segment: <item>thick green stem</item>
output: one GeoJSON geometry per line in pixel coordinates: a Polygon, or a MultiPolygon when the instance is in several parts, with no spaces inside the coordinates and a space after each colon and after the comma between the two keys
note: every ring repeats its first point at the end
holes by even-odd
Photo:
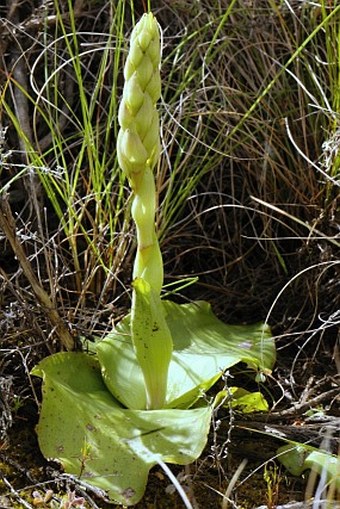
{"type": "Polygon", "coordinates": [[[135,192],[131,212],[136,225],[137,239],[137,250],[133,272],[133,279],[142,278],[149,283],[152,289],[159,295],[163,284],[163,265],[161,253],[155,229],[156,189],[155,191],[154,175],[148,167],[144,172],[139,185],[135,192]]]}
{"type": "Polygon", "coordinates": [[[161,301],[159,296],[144,279],[134,279],[133,286],[133,293],[131,317],[131,331],[137,359],[142,370],[144,379],[147,404],[147,409],[159,409],[163,408],[166,402],[168,369],[172,354],[173,343],[171,334],[165,319],[165,315],[161,301]]]}

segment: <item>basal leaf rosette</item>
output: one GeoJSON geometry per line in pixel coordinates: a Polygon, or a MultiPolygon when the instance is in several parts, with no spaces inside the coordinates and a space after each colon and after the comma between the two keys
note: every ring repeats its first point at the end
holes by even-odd
{"type": "Polygon", "coordinates": [[[137,360],[131,337],[131,315],[126,316],[107,337],[90,346],[89,353],[61,353],[52,355],[39,363],[31,373],[43,379],[43,399],[37,431],[40,449],[46,458],[59,461],[66,472],[85,485],[98,489],[113,502],[128,506],[136,504],[143,496],[149,471],[159,461],[184,465],[192,462],[201,455],[206,444],[212,416],[213,404],[208,404],[205,393],[220,376],[224,370],[241,361],[265,373],[270,371],[275,361],[275,348],[269,329],[262,324],[247,326],[228,326],[216,318],[208,303],[202,302],[180,305],[165,300],[162,304],[165,318],[173,339],[173,348],[170,365],[165,408],[157,410],[147,410],[147,398],[142,370],[137,360]]]}
{"type": "MultiPolygon", "coordinates": [[[[165,300],[160,303],[168,327],[172,337],[173,349],[169,366],[167,391],[165,402],[165,408],[190,408],[221,376],[223,371],[240,362],[244,362],[256,372],[270,373],[275,362],[275,344],[269,327],[262,323],[247,325],[227,325],[216,317],[207,302],[201,301],[181,305],[165,300]]],[[[137,409],[145,409],[147,404],[142,371],[136,356],[131,337],[131,315],[127,315],[115,329],[96,345],[96,350],[102,370],[103,380],[114,397],[127,407],[137,409]]]]}

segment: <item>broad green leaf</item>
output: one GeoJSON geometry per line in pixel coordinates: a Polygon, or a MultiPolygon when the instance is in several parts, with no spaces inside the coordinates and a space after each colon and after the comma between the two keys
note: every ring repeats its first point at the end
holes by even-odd
{"type": "Polygon", "coordinates": [[[233,399],[231,404],[233,408],[238,408],[244,413],[251,413],[255,412],[268,411],[269,407],[268,403],[261,392],[250,392],[242,388],[233,388],[236,389],[233,393],[233,399]]]}
{"type": "MultiPolygon", "coordinates": [[[[268,327],[260,323],[252,325],[226,325],[214,315],[208,303],[200,302],[181,305],[168,301],[162,301],[167,323],[172,335],[173,351],[169,369],[166,407],[188,408],[207,390],[212,386],[221,375],[223,371],[240,362],[244,362],[253,369],[267,373],[271,370],[275,361],[275,345],[268,327]]],[[[105,382],[114,396],[123,404],[130,408],[146,408],[146,400],[143,387],[143,377],[132,347],[130,331],[130,317],[126,316],[113,332],[97,344],[98,357],[103,370],[105,382]]]]}
{"type": "Polygon", "coordinates": [[[211,407],[198,408],[190,410],[154,410],[145,411],[124,409],[112,396],[103,382],[97,361],[89,355],[81,353],[59,353],[45,359],[34,369],[32,373],[43,378],[43,399],[39,423],[37,429],[40,448],[46,458],[60,461],[66,472],[74,475],[87,483],[105,491],[111,501],[126,505],[136,504],[144,493],[149,470],[160,460],[167,463],[188,464],[199,457],[206,443],[211,419],[211,407]]]}
{"type": "Polygon", "coordinates": [[[290,443],[279,448],[277,452],[277,456],[281,463],[295,476],[299,476],[306,470],[310,469],[316,472],[320,475],[324,472],[327,483],[334,483],[336,489],[340,491],[340,457],[307,445],[295,442],[290,442],[290,443]]]}
{"type": "Polygon", "coordinates": [[[167,391],[168,370],[172,352],[172,341],[171,334],[165,319],[161,300],[159,296],[150,286],[147,282],[138,277],[133,283],[133,293],[131,317],[131,337],[136,357],[143,374],[147,402],[146,409],[159,409],[164,407],[167,391]]]}
{"type": "Polygon", "coordinates": [[[219,404],[225,399],[224,407],[229,408],[230,406],[233,408],[238,408],[244,413],[251,413],[255,412],[268,411],[269,408],[268,403],[264,397],[259,391],[251,392],[239,387],[230,387],[227,392],[226,390],[221,391],[216,395],[214,404],[215,406],[219,404]]]}

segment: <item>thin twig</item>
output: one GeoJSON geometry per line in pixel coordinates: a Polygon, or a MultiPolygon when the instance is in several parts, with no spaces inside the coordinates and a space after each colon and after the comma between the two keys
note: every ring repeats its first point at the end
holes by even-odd
{"type": "Polygon", "coordinates": [[[5,476],[1,475],[1,480],[10,491],[13,497],[24,507],[28,509],[33,509],[32,505],[31,505],[24,500],[14,488],[10,482],[9,482],[5,476]]]}
{"type": "Polygon", "coordinates": [[[51,323],[54,327],[55,332],[59,338],[63,346],[68,350],[74,350],[74,341],[70,332],[62,319],[59,315],[54,305],[49,296],[45,291],[38,280],[26,255],[22,245],[19,241],[16,232],[16,224],[9,205],[7,196],[3,194],[0,198],[0,226],[9,242],[17,258],[24,273],[30,284],[35,295],[38,300],[40,305],[44,308],[51,323]]]}

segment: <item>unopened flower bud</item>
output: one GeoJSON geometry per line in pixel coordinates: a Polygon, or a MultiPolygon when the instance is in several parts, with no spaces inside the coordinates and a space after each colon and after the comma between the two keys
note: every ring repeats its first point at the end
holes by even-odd
{"type": "Polygon", "coordinates": [[[121,167],[128,177],[128,178],[133,179],[133,175],[144,170],[147,161],[150,156],[146,150],[137,133],[130,130],[131,129],[126,129],[125,131],[121,130],[118,135],[117,142],[117,149],[118,161],[121,167]]]}

